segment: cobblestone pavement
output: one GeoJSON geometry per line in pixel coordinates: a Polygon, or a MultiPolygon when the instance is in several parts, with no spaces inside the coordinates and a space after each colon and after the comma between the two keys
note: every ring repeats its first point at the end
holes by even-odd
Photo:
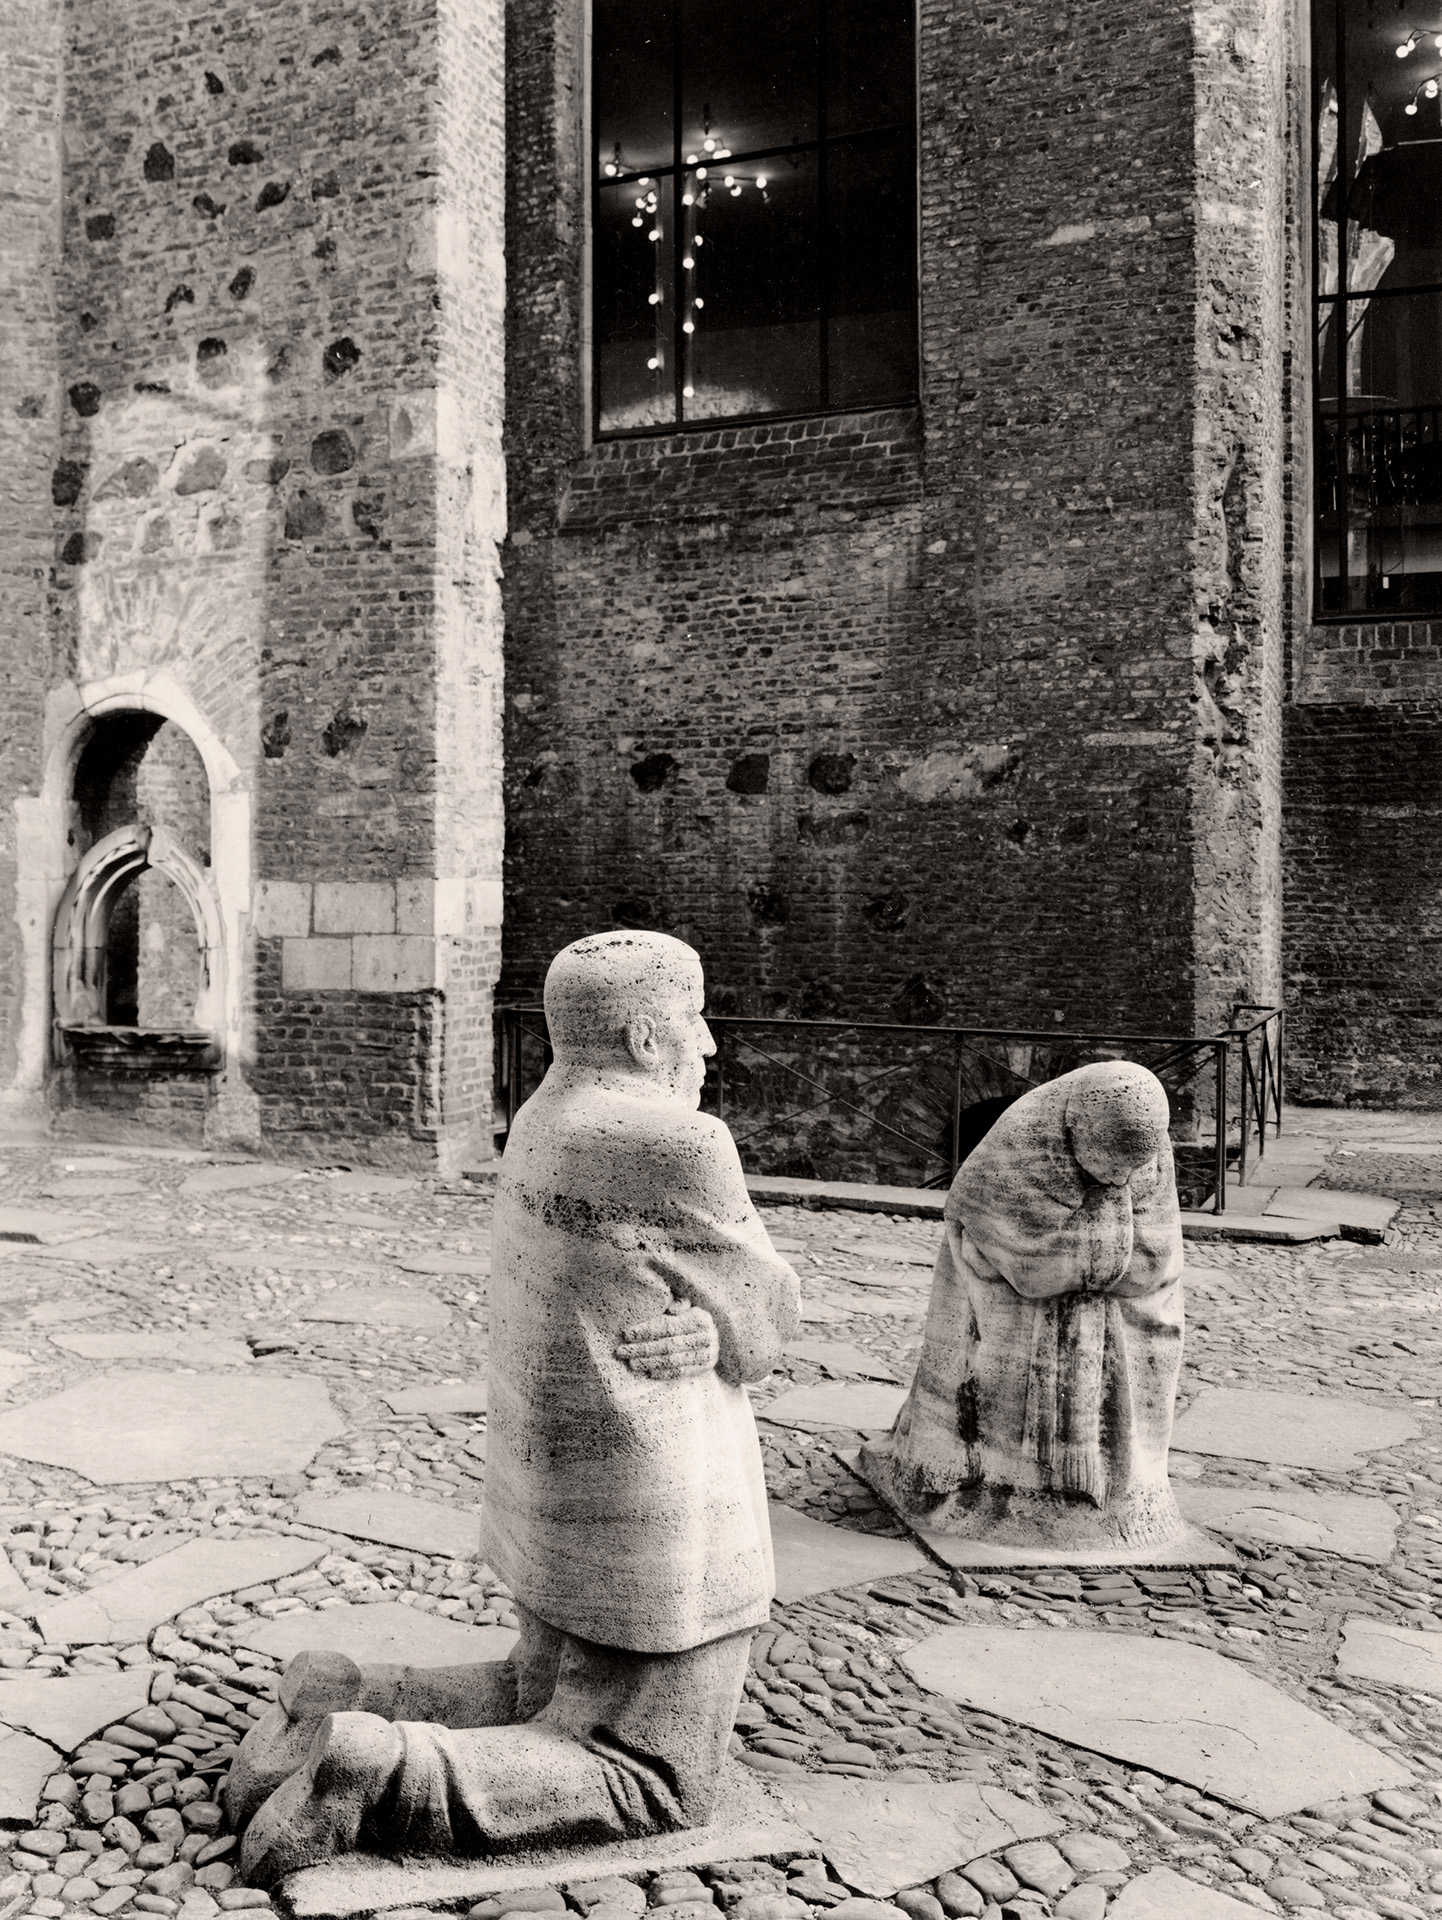
{"type": "MultiPolygon", "coordinates": [[[[882,1902],[858,1898],[816,1854],[567,1891],[572,1911],[672,1905],[758,1920],[896,1920],[984,1914],[995,1920],[1097,1920],[1130,1882],[1162,1865],[1263,1912],[1324,1911],[1346,1920],[1402,1920],[1442,1911],[1442,1698],[1344,1676],[1336,1664],[1342,1621],[1360,1615],[1442,1633],[1442,1431],[1435,1392],[1442,1341],[1442,1147],[1399,1126],[1359,1142],[1349,1116],[1329,1116],[1329,1184],[1401,1196],[1405,1210],[1382,1248],[1332,1241],[1289,1247],[1212,1243],[1192,1248],[1183,1405],[1206,1385],[1321,1394],[1410,1411],[1418,1436],[1340,1472],[1188,1454],[1174,1460],[1181,1486],[1375,1496],[1396,1515],[1396,1551],[1379,1565],[1317,1547],[1239,1538],[1236,1572],[948,1574],[942,1567],[783,1605],[758,1637],[732,1749],[763,1775],[993,1783],[1057,1815],[1066,1832],[990,1856],[882,1902]],[[1412,1786],[1265,1821],[1186,1786],[938,1698],[912,1681],[898,1657],[953,1622],[1087,1628],[1188,1640],[1245,1665],[1410,1769],[1412,1786]]],[[[466,1512],[480,1505],[485,1414],[394,1410],[402,1391],[485,1378],[489,1200],[485,1185],[214,1166],[198,1157],[48,1144],[0,1148],[0,1234],[38,1233],[0,1243],[0,1418],[91,1381],[87,1415],[103,1438],[137,1392],[134,1373],[319,1380],[345,1427],[300,1470],[99,1485],[70,1468],[0,1454],[0,1524],[14,1581],[0,1588],[0,1723],[31,1725],[5,1704],[37,1677],[137,1676],[137,1702],[80,1746],[61,1740],[34,1811],[7,1804],[10,1873],[0,1880],[0,1917],[179,1913],[190,1920],[269,1901],[235,1881],[235,1847],[215,1798],[237,1740],[273,1694],[280,1661],[245,1642],[264,1620],[389,1601],[468,1626],[513,1627],[510,1595],[474,1554],[404,1550],[303,1523],[301,1501],[353,1488],[387,1488],[466,1512]],[[123,1644],[49,1637],[35,1624],[72,1595],[95,1593],[189,1541],[244,1541],[268,1534],[311,1543],[312,1564],[183,1609],[123,1644]],[[387,1301],[388,1323],[311,1317],[387,1301]]],[[[803,1278],[806,1353],[755,1392],[772,1499],[857,1532],[902,1532],[843,1463],[854,1430],[803,1431],[766,1422],[766,1406],[789,1387],[869,1372],[906,1381],[918,1350],[937,1228],[884,1216],[769,1208],[768,1226],[803,1278]]],[[[515,1898],[475,1908],[476,1920],[516,1910],[515,1898]]],[[[530,1908],[565,1904],[558,1894],[526,1896],[530,1908]]]]}

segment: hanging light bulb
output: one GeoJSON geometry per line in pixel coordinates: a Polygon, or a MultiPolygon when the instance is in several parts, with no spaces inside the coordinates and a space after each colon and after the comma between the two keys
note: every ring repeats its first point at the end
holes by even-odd
{"type": "Polygon", "coordinates": [[[658,291],[653,291],[648,297],[648,303],[654,306],[660,304],[662,300],[662,294],[658,291]]]}
{"type": "Polygon", "coordinates": [[[694,268],[694,258],[689,254],[683,257],[682,263],[683,269],[690,270],[694,268]]]}
{"type": "Polygon", "coordinates": [[[658,370],[662,363],[658,356],[652,356],[647,363],[648,369],[653,370],[658,370]]]}
{"type": "Polygon", "coordinates": [[[694,204],[695,200],[694,194],[690,192],[685,192],[682,197],[682,204],[685,206],[690,206],[694,204]]]}
{"type": "Polygon", "coordinates": [[[1434,99],[1438,97],[1439,87],[1438,82],[1435,78],[1428,81],[1423,89],[1425,97],[1429,99],[1434,99]]]}
{"type": "Polygon", "coordinates": [[[707,137],[703,142],[703,148],[709,154],[714,154],[716,149],[717,143],[713,138],[707,137]]]}
{"type": "Polygon", "coordinates": [[[695,165],[698,159],[698,155],[694,153],[689,153],[686,157],[686,165],[695,165]]]}
{"type": "Polygon", "coordinates": [[[1407,102],[1404,109],[1405,114],[1409,116],[1415,116],[1418,111],[1418,107],[1415,98],[1407,102]]]}
{"type": "Polygon", "coordinates": [[[648,237],[652,242],[659,242],[662,237],[661,229],[658,227],[651,230],[648,237]]]}
{"type": "Polygon", "coordinates": [[[700,297],[696,297],[693,302],[694,307],[699,310],[704,307],[704,299],[700,297]]]}
{"type": "Polygon", "coordinates": [[[704,180],[707,178],[708,171],[706,167],[702,166],[697,169],[697,180],[704,180]]]}
{"type": "Polygon", "coordinates": [[[759,190],[764,190],[767,184],[767,177],[764,175],[758,175],[755,184],[759,190]]]}
{"type": "Polygon", "coordinates": [[[683,332],[687,334],[693,333],[695,329],[693,321],[688,319],[683,324],[683,332]]]}
{"type": "Polygon", "coordinates": [[[1417,45],[1420,37],[1417,29],[1412,29],[1406,40],[1396,46],[1396,56],[1400,59],[1408,58],[1417,45]]]}
{"type": "Polygon", "coordinates": [[[687,384],[683,386],[683,396],[687,398],[693,397],[694,393],[693,385],[687,384]]]}
{"type": "Polygon", "coordinates": [[[644,225],[644,221],[641,215],[637,214],[633,218],[631,223],[635,228],[639,228],[644,225]]]}
{"type": "Polygon", "coordinates": [[[729,188],[734,185],[734,176],[730,174],[724,175],[724,184],[729,188]]]}

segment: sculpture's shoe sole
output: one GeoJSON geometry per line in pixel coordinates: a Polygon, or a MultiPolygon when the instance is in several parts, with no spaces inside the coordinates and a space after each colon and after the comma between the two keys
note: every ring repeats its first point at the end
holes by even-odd
{"type": "Polygon", "coordinates": [[[286,1665],[278,1692],[278,1701],[245,1736],[233,1761],[223,1796],[226,1814],[234,1831],[244,1832],[259,1808],[304,1764],[319,1726],[327,1714],[349,1710],[360,1695],[365,1680],[359,1665],[340,1653],[301,1652],[286,1665]]]}

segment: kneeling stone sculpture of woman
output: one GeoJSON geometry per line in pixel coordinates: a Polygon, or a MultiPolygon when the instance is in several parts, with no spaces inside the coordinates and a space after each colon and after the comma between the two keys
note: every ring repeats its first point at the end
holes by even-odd
{"type": "Polygon", "coordinates": [[[862,1451],[862,1469],[888,1500],[926,1532],[1008,1547],[1045,1547],[1070,1553],[1164,1546],[1188,1532],[1167,1482],[1167,1458],[1183,1342],[1182,1241],[1165,1089],[1152,1073],[1132,1062],[1108,1062],[1080,1068],[1029,1092],[1011,1106],[961,1167],[948,1196],[921,1357],[909,1395],[889,1436],[862,1451]]]}

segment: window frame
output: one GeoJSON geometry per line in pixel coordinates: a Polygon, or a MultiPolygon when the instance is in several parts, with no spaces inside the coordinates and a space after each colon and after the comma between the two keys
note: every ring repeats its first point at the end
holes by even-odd
{"type": "MultiPolygon", "coordinates": [[[[1341,589],[1345,598],[1353,576],[1346,571],[1352,519],[1349,482],[1348,316],[1350,304],[1442,295],[1442,281],[1353,290],[1349,284],[1349,227],[1355,219],[1347,209],[1356,180],[1347,134],[1349,107],[1348,64],[1349,0],[1330,0],[1337,121],[1337,288],[1333,294],[1322,293],[1321,234],[1325,196],[1319,192],[1318,167],[1320,131],[1315,22],[1323,7],[1309,6],[1304,96],[1308,103],[1304,138],[1308,204],[1310,208],[1308,262],[1310,277],[1305,306],[1310,326],[1306,361],[1310,401],[1306,415],[1311,431],[1306,463],[1305,517],[1310,549],[1308,574],[1310,623],[1319,626],[1378,624],[1402,625],[1442,621],[1442,589],[1435,607],[1328,607],[1324,605],[1322,463],[1325,434],[1322,386],[1323,352],[1319,327],[1324,312],[1330,311],[1329,338],[1336,343],[1337,371],[1334,428],[1338,474],[1338,518],[1335,532],[1341,589]]],[[[1441,399],[1432,410],[1442,416],[1441,399]]]]}
{"type": "Polygon", "coordinates": [[[600,227],[602,189],[649,180],[674,181],[672,218],[678,213],[682,179],[696,170],[684,163],[683,115],[682,0],[674,0],[672,57],[672,154],[668,165],[606,175],[596,120],[595,0],[586,0],[583,54],[585,82],[583,120],[588,178],[583,294],[585,305],[583,372],[586,382],[586,422],[590,444],[713,432],[758,425],[918,408],[921,400],[922,367],[920,242],[921,238],[919,0],[911,0],[910,113],[909,120],[859,128],[840,135],[827,135],[826,30],[831,0],[816,0],[822,29],[817,65],[817,133],[812,140],[728,154],[724,164],[740,166],[793,154],[817,155],[817,274],[820,293],[817,311],[821,404],[797,409],[756,411],[687,419],[683,412],[682,249],[673,243],[670,294],[672,316],[670,339],[673,418],[636,427],[604,428],[601,423],[600,351],[597,336],[596,236],[600,227]],[[899,134],[910,142],[909,182],[911,231],[909,287],[914,379],[907,394],[889,399],[831,404],[825,399],[829,376],[829,265],[827,152],[899,134]]]}

